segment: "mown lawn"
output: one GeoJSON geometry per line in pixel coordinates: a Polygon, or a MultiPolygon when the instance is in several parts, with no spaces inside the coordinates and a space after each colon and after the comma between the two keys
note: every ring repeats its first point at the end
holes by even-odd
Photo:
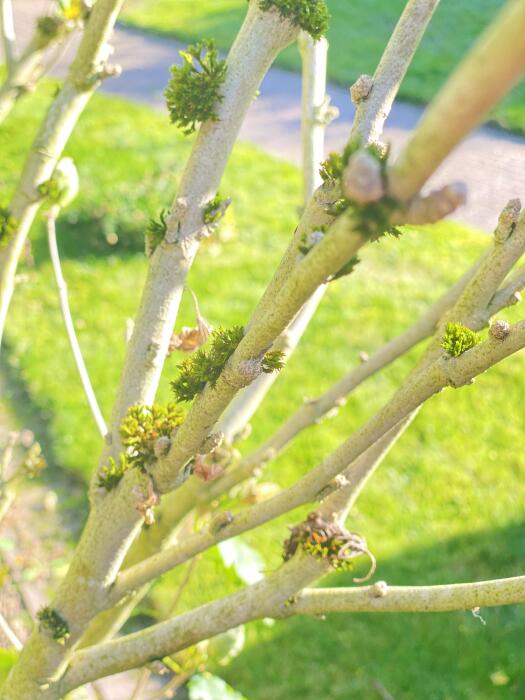
{"type": "MultiPolygon", "coordinates": [[[[464,3],[453,0],[442,0],[434,16],[400,91],[400,97],[413,102],[428,102],[479,34],[502,6],[502,0],[470,0],[464,3]]],[[[330,79],[346,86],[350,84],[362,73],[373,73],[384,48],[405,4],[405,0],[327,0],[331,15],[329,33],[330,49],[328,70],[330,79]]],[[[246,8],[246,0],[133,0],[123,13],[123,21],[129,25],[188,41],[192,41],[204,37],[214,38],[222,48],[228,49],[242,21],[246,8]]],[[[491,119],[505,128],[525,132],[525,81],[521,82],[508,97],[491,114],[491,119]]],[[[300,57],[294,45],[284,51],[277,60],[278,65],[295,70],[300,69],[300,57]]]]}
{"type": "MultiPolygon", "coordinates": [[[[385,462],[353,514],[348,527],[365,535],[379,562],[377,577],[392,583],[438,583],[521,574],[525,557],[525,459],[523,455],[525,373],[522,355],[508,360],[479,379],[473,387],[445,392],[431,400],[385,462]]],[[[251,700],[338,700],[379,698],[373,683],[378,681],[398,700],[461,700],[522,697],[525,693],[525,669],[523,661],[524,609],[482,610],[486,625],[469,613],[439,615],[371,616],[332,616],[327,621],[298,619],[269,626],[250,624],[246,651],[230,666],[218,672],[251,700]]],[[[80,341],[103,411],[108,416],[123,357],[126,319],[134,314],[146,268],[141,233],[148,218],[170,203],[189,144],[161,116],[125,102],[98,96],[91,103],[66,151],[77,160],[83,191],[59,223],[59,241],[80,341]]],[[[254,446],[307,396],[314,396],[356,363],[360,350],[371,351],[403,329],[469,265],[489,242],[482,235],[447,222],[369,246],[355,274],[332,285],[301,346],[274,387],[243,450],[254,446]]],[[[297,170],[246,145],[238,145],[220,189],[232,197],[233,238],[222,243],[212,240],[202,248],[189,280],[209,321],[226,325],[245,322],[281,254],[294,227],[300,198],[300,178],[297,170]]],[[[7,363],[23,380],[28,397],[46,424],[55,463],[87,479],[101,447],[78,382],[63,331],[41,223],[32,234],[34,266],[24,264],[7,327],[7,363]]],[[[305,433],[269,470],[268,478],[286,486],[313,465],[385,401],[415,361],[419,349],[359,389],[337,417],[305,433]]],[[[5,202],[13,188],[25,148],[54,89],[50,83],[19,105],[0,135],[0,191],[5,202]]],[[[183,603],[189,607],[240,585],[232,572],[224,573],[216,551],[205,554],[183,603]]],[[[293,513],[245,538],[263,554],[268,570],[276,569],[287,524],[297,522],[302,513],[293,513]]],[[[178,573],[156,585],[152,600],[160,611],[170,606],[178,573]]],[[[160,394],[166,400],[177,357],[167,362],[160,394]]],[[[192,323],[190,304],[185,299],[179,325],[192,323]]],[[[332,576],[332,582],[349,583],[351,575],[332,576]]],[[[514,308],[506,317],[516,318],[522,309],[514,308]]]]}

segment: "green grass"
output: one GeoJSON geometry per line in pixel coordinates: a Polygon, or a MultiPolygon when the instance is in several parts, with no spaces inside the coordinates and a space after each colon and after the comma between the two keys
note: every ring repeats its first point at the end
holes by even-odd
{"type": "MultiPolygon", "coordinates": [[[[401,86],[400,95],[404,99],[417,102],[429,102],[447,76],[502,5],[502,0],[470,0],[464,3],[453,0],[442,0],[405,80],[401,86]]],[[[330,50],[328,71],[330,79],[345,86],[349,85],[362,73],[373,73],[384,48],[405,4],[405,0],[326,0],[332,15],[328,35],[330,50]]],[[[123,17],[125,23],[157,33],[191,41],[204,37],[214,38],[224,50],[229,47],[242,21],[247,5],[246,0],[134,0],[124,12],[123,17]]],[[[525,131],[525,80],[494,110],[491,118],[503,127],[518,131],[525,131]]],[[[300,59],[295,46],[287,49],[278,58],[278,65],[295,70],[300,69],[300,59]]]]}
{"type": "MultiPolygon", "coordinates": [[[[356,507],[348,527],[366,536],[379,562],[377,577],[395,583],[438,583],[521,574],[525,557],[525,462],[521,446],[525,428],[523,355],[509,359],[480,378],[473,387],[445,391],[431,400],[387,459],[356,507]]],[[[337,700],[378,698],[373,682],[379,680],[397,700],[464,700],[522,697],[525,693],[523,657],[524,609],[483,610],[486,627],[469,613],[438,615],[332,616],[328,621],[297,619],[269,626],[250,624],[247,649],[230,667],[217,671],[251,700],[337,700]],[[497,670],[508,674],[509,684],[496,688],[489,676],[497,670]]],[[[77,160],[83,191],[59,222],[59,242],[80,342],[104,413],[108,416],[123,359],[125,320],[134,313],[147,266],[141,250],[144,222],[170,203],[189,144],[163,118],[141,107],[99,96],[91,102],[66,152],[77,160]]],[[[474,260],[489,241],[482,235],[448,222],[369,245],[355,274],[332,285],[304,340],[273,389],[243,450],[248,450],[270,433],[306,396],[314,396],[358,362],[359,351],[371,351],[403,329],[474,260]]],[[[201,250],[188,282],[198,295],[203,313],[214,325],[245,323],[294,229],[301,188],[297,170],[245,145],[237,146],[220,189],[232,198],[233,239],[222,243],[211,239],[201,250]]],[[[87,479],[101,446],[83,398],[62,327],[41,223],[31,235],[35,266],[23,265],[7,327],[9,373],[22,379],[27,397],[45,424],[55,463],[87,479]]],[[[359,389],[338,416],[305,433],[269,469],[266,478],[287,485],[314,465],[385,401],[412,366],[420,348],[359,389]]],[[[18,106],[0,135],[0,190],[7,201],[22,160],[26,139],[33,134],[53,87],[48,83],[18,106]]],[[[182,603],[190,607],[240,586],[233,573],[224,571],[216,550],[205,555],[182,603]]],[[[304,509],[245,536],[262,553],[269,571],[277,568],[287,525],[297,522],[304,509]]],[[[170,606],[179,571],[157,584],[151,600],[161,612],[170,606]]],[[[178,358],[168,360],[160,393],[165,400],[178,358]]],[[[178,327],[192,323],[191,304],[185,298],[178,327]]],[[[330,581],[349,584],[350,574],[339,574],[330,581]]],[[[523,310],[516,308],[504,316],[515,319],[523,310]]]]}

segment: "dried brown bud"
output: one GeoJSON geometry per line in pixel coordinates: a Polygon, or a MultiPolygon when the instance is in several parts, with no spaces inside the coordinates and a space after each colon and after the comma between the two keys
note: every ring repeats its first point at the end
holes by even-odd
{"type": "Polygon", "coordinates": [[[503,340],[509,335],[510,331],[510,325],[507,321],[503,320],[495,320],[490,326],[489,330],[489,334],[494,338],[498,340],[503,340]]]}
{"type": "Polygon", "coordinates": [[[213,327],[205,321],[201,316],[197,320],[197,326],[193,328],[187,327],[183,327],[180,333],[172,335],[168,348],[168,356],[176,350],[187,353],[192,353],[203,345],[207,340],[213,327]]]}
{"type": "Polygon", "coordinates": [[[213,481],[222,476],[225,470],[223,466],[219,463],[211,462],[207,460],[205,455],[199,454],[195,456],[193,473],[196,477],[206,482],[213,481]]]}
{"type": "Polygon", "coordinates": [[[353,104],[356,106],[368,97],[373,87],[373,80],[372,76],[363,73],[350,88],[350,93],[353,104]]]}
{"type": "Polygon", "coordinates": [[[170,449],[171,445],[171,441],[169,437],[165,436],[161,436],[155,441],[154,446],[154,453],[157,459],[161,459],[167,455],[170,449]]]}
{"type": "Polygon", "coordinates": [[[146,494],[143,493],[139,486],[132,491],[137,499],[136,505],[136,509],[143,518],[146,525],[152,525],[155,521],[153,508],[160,503],[160,498],[154,489],[151,480],[149,480],[146,494]]]}
{"type": "Polygon", "coordinates": [[[377,201],[383,197],[385,192],[380,162],[373,156],[365,151],[359,151],[350,157],[348,163],[343,172],[341,183],[343,192],[346,197],[360,204],[366,204],[377,201]]]}

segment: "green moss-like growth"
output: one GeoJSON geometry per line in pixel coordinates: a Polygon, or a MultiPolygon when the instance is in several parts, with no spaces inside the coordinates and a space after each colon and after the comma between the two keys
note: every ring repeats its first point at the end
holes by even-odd
{"type": "Polygon", "coordinates": [[[156,441],[162,437],[170,438],[175,429],[183,422],[184,414],[180,407],[174,403],[170,403],[166,406],[155,404],[149,406],[138,404],[130,407],[121,424],[120,433],[123,445],[127,448],[126,459],[130,466],[138,468],[143,471],[150,465],[156,461],[155,446],[156,441]]]}
{"type": "Polygon", "coordinates": [[[60,35],[64,30],[64,19],[58,16],[43,16],[37,19],[37,29],[41,44],[45,46],[60,35]]]}
{"type": "Polygon", "coordinates": [[[6,246],[10,242],[18,227],[18,222],[16,218],[12,216],[9,210],[4,207],[0,207],[0,247],[6,246]]]}
{"type": "Polygon", "coordinates": [[[130,463],[125,455],[121,454],[117,463],[114,458],[110,457],[106,466],[102,467],[98,475],[97,486],[104,489],[109,492],[115,488],[116,488],[126,472],[130,467],[130,463]]]}
{"type": "Polygon", "coordinates": [[[208,382],[214,386],[226,363],[241,341],[245,330],[240,326],[235,326],[227,329],[219,328],[212,332],[207,347],[201,348],[178,365],[179,377],[170,384],[177,400],[183,402],[191,401],[196,395],[202,391],[208,382]]]}
{"type": "Polygon", "coordinates": [[[281,16],[286,18],[312,36],[313,39],[318,40],[327,32],[330,15],[325,0],[259,0],[259,5],[261,9],[267,11],[273,9],[277,10],[281,16]]]}
{"type": "Polygon", "coordinates": [[[159,220],[150,219],[145,232],[146,249],[146,253],[149,257],[153,254],[157,247],[165,238],[167,231],[167,222],[166,220],[169,213],[163,208],[159,216],[159,220]]]}
{"type": "Polygon", "coordinates": [[[218,192],[215,197],[206,204],[203,211],[203,220],[204,224],[210,227],[216,226],[224,216],[226,210],[231,202],[230,198],[223,198],[218,192]]]}
{"type": "Polygon", "coordinates": [[[336,273],[332,276],[330,281],[333,281],[348,275],[352,273],[360,262],[361,262],[359,256],[354,256],[336,273]]]}
{"type": "Polygon", "coordinates": [[[448,355],[456,358],[479,343],[481,340],[477,333],[460,323],[449,323],[446,328],[445,334],[441,345],[448,355]]]}
{"type": "Polygon", "coordinates": [[[70,634],[68,624],[60,614],[54,609],[48,606],[45,606],[38,611],[37,616],[41,629],[51,636],[56,641],[63,643],[67,640],[70,634]]]}
{"type": "Polygon", "coordinates": [[[186,51],[179,51],[183,61],[182,66],[174,65],[171,69],[172,77],[165,93],[166,99],[171,121],[183,130],[184,134],[189,134],[196,130],[197,124],[210,120],[217,120],[217,104],[221,102],[223,98],[220,89],[224,81],[226,73],[226,60],[218,60],[218,51],[213,40],[204,40],[194,45],[190,45],[186,51]]]}
{"type": "Polygon", "coordinates": [[[262,361],[261,367],[263,372],[268,374],[276,371],[280,371],[284,366],[284,359],[285,357],[284,352],[277,350],[273,351],[270,351],[265,354],[262,361]]]}
{"type": "Polygon", "coordinates": [[[47,199],[51,202],[53,202],[59,199],[61,194],[61,190],[59,185],[55,179],[51,178],[38,186],[38,191],[41,196],[47,199]]]}

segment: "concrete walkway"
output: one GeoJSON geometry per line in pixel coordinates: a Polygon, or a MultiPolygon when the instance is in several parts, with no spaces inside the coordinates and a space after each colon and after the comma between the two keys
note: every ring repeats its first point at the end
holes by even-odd
{"type": "MultiPolygon", "coordinates": [[[[490,230],[494,227],[498,214],[509,198],[519,196],[525,201],[525,139],[509,135],[500,130],[485,127],[476,131],[463,142],[442,166],[429,183],[432,188],[458,179],[468,185],[469,197],[467,205],[454,214],[454,218],[481,229],[490,230]]],[[[299,164],[301,155],[300,126],[300,105],[301,83],[297,74],[273,67],[263,82],[260,95],[250,109],[241,132],[241,138],[255,144],[274,156],[299,164]]],[[[102,91],[146,104],[160,110],[165,110],[163,93],[169,78],[169,66],[179,60],[178,51],[182,45],[172,40],[159,38],[119,26],[114,35],[114,61],[123,65],[122,77],[105,81],[102,91]]],[[[329,128],[327,134],[327,151],[341,149],[348,136],[353,116],[353,108],[347,90],[331,84],[328,91],[334,104],[340,109],[340,116],[329,128]]],[[[395,153],[406,140],[422,114],[423,108],[398,102],[392,111],[387,124],[386,139],[390,141],[395,153]]],[[[49,5],[45,0],[14,0],[18,35],[21,43],[27,41],[34,25],[34,19],[49,5]]],[[[73,45],[53,73],[62,77],[67,60],[73,49],[73,45]]]]}

